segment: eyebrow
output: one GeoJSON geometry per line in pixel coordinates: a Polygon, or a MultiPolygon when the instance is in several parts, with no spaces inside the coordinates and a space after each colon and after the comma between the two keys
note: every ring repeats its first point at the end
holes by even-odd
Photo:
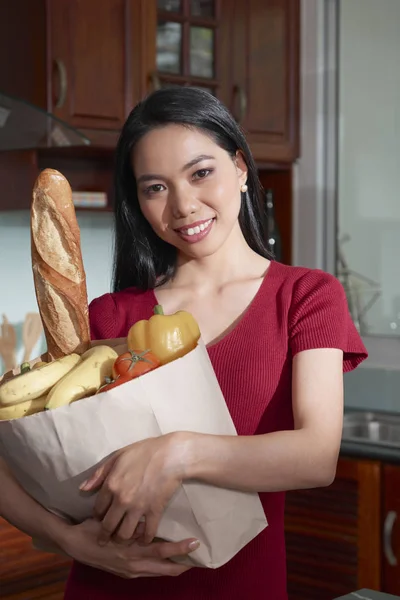
{"type": "MultiPolygon", "coordinates": [[[[210,160],[216,158],[210,155],[203,155],[198,156],[187,163],[182,167],[181,171],[183,172],[189,169],[199,163],[205,160],[210,160]]],[[[160,179],[164,179],[163,175],[153,174],[146,174],[141,176],[137,179],[137,183],[150,181],[160,179]]]]}

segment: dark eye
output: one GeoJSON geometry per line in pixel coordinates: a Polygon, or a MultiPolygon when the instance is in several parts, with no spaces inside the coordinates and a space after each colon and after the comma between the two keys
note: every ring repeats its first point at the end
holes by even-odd
{"type": "Polygon", "coordinates": [[[158,193],[162,191],[163,191],[164,187],[162,184],[153,184],[144,190],[144,192],[146,195],[150,195],[158,193]]]}
{"type": "Polygon", "coordinates": [[[194,179],[202,179],[207,177],[212,171],[212,169],[201,169],[197,171],[196,171],[193,176],[194,179]]]}

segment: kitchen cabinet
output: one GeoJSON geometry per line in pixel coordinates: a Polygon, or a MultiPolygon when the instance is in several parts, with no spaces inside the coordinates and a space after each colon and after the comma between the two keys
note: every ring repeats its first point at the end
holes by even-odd
{"type": "Polygon", "coordinates": [[[164,87],[174,85],[193,85],[211,91],[226,104],[245,131],[255,157],[259,163],[292,162],[299,156],[299,53],[300,45],[299,0],[245,0],[183,1],[158,0],[155,73],[152,78],[154,87],[164,87]]]}
{"type": "Polygon", "coordinates": [[[383,506],[382,519],[383,523],[382,528],[383,550],[383,572],[382,591],[394,594],[400,596],[400,466],[385,465],[383,471],[383,506]]]}
{"type": "Polygon", "coordinates": [[[134,105],[152,90],[167,86],[192,85],[208,90],[224,102],[244,129],[259,167],[263,185],[276,190],[277,220],[282,233],[284,262],[291,264],[292,198],[292,164],[298,155],[299,110],[299,0],[36,0],[34,11],[32,0],[14,0],[5,4],[0,22],[0,91],[19,97],[49,112],[86,135],[92,143],[89,147],[35,149],[17,153],[4,152],[0,154],[0,171],[4,178],[0,210],[29,209],[33,183],[40,169],[46,167],[59,168],[66,175],[75,191],[103,191],[109,195],[111,209],[113,152],[123,122],[134,105]]]}
{"type": "Polygon", "coordinates": [[[29,150],[4,152],[0,152],[0,178],[3,189],[7,191],[0,198],[0,211],[23,210],[30,210],[33,186],[38,175],[44,168],[52,168],[61,172],[67,179],[73,191],[82,192],[103,192],[107,194],[108,203],[106,207],[87,208],[76,208],[77,211],[91,210],[95,212],[111,211],[113,204],[113,154],[111,149],[98,147],[84,146],[80,147],[43,148],[38,150],[29,150]]]}
{"type": "Polygon", "coordinates": [[[194,85],[211,91],[226,103],[246,132],[254,154],[259,163],[291,162],[298,157],[299,107],[299,0],[37,0],[33,11],[31,0],[15,0],[5,6],[0,25],[0,66],[2,91],[22,98],[46,109],[76,128],[91,132],[95,143],[115,145],[116,136],[107,136],[106,132],[118,132],[131,108],[152,89],[174,85],[194,85]]]}
{"type": "MultiPolygon", "coordinates": [[[[72,126],[82,130],[97,131],[119,131],[127,115],[148,89],[148,75],[145,71],[154,60],[154,39],[149,40],[149,28],[155,20],[155,4],[146,0],[37,0],[34,11],[30,0],[16,0],[6,5],[0,26],[0,43],[3,50],[0,62],[2,91],[22,98],[52,113],[72,126]]],[[[109,144],[114,146],[116,135],[109,138],[109,144]]],[[[94,141],[101,139],[99,135],[94,134],[94,141]]]]}
{"type": "MultiPolygon", "coordinates": [[[[292,227],[293,209],[292,205],[293,191],[293,168],[290,166],[282,168],[271,168],[259,170],[259,175],[260,181],[264,190],[268,189],[272,191],[274,200],[276,223],[281,237],[282,253],[281,261],[285,264],[292,265],[292,227]]],[[[266,199],[264,195],[264,211],[266,199]]]]}
{"type": "Polygon", "coordinates": [[[291,492],[287,494],[286,515],[286,538],[289,600],[331,600],[356,589],[365,588],[380,589],[380,568],[381,546],[380,517],[381,473],[380,462],[374,461],[339,459],[335,482],[327,488],[291,492]]]}
{"type": "Polygon", "coordinates": [[[400,596],[400,465],[392,465],[376,460],[341,458],[338,464],[337,473],[334,483],[327,488],[289,492],[287,496],[286,515],[286,533],[289,600],[327,600],[344,595],[356,589],[368,588],[400,596]]]}
{"type": "Polygon", "coordinates": [[[125,120],[126,108],[125,104],[128,96],[128,84],[126,46],[128,41],[127,0],[48,0],[47,5],[48,39],[47,60],[49,109],[54,115],[79,128],[119,129],[125,120]]]}
{"type": "Polygon", "coordinates": [[[299,155],[299,108],[300,4],[299,0],[223,0],[221,10],[221,21],[226,24],[223,30],[222,56],[221,61],[224,71],[224,78],[221,91],[221,96],[245,131],[257,162],[293,162],[299,155]]]}
{"type": "Polygon", "coordinates": [[[55,555],[39,552],[33,549],[31,538],[20,532],[0,517],[0,594],[1,600],[31,600],[35,599],[48,600],[62,600],[65,584],[71,565],[71,560],[61,555],[55,555]]]}

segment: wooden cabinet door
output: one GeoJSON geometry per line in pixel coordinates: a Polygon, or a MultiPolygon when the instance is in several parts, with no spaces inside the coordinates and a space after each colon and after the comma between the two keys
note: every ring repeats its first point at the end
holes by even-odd
{"type": "Polygon", "coordinates": [[[48,82],[49,106],[54,114],[77,128],[112,129],[119,129],[124,122],[129,88],[127,54],[128,30],[127,14],[129,6],[127,0],[47,0],[49,30],[48,35],[48,82]]]}
{"type": "Polygon", "coordinates": [[[383,568],[382,591],[400,596],[400,466],[388,465],[384,465],[384,471],[383,494],[383,511],[382,516],[383,530],[382,534],[383,542],[383,568]]]}
{"type": "Polygon", "coordinates": [[[339,461],[335,482],[327,488],[291,492],[287,494],[286,519],[286,538],[289,600],[331,600],[361,588],[380,589],[380,558],[381,554],[380,523],[381,469],[380,462],[344,459],[339,461]]]}
{"type": "Polygon", "coordinates": [[[299,156],[299,55],[300,45],[299,0],[224,0],[223,5],[222,21],[230,24],[230,44],[223,44],[222,49],[225,53],[223,60],[225,72],[223,98],[246,133],[257,162],[291,162],[299,156]]]}
{"type": "Polygon", "coordinates": [[[1,600],[29,600],[33,599],[52,600],[63,600],[65,583],[71,566],[71,560],[60,555],[39,552],[33,548],[31,538],[14,528],[7,522],[0,518],[0,594],[1,600]]]}

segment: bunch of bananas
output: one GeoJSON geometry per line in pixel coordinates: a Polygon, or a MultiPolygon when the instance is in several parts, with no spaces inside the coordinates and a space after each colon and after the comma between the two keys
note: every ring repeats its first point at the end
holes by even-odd
{"type": "Polygon", "coordinates": [[[118,355],[110,346],[100,345],[90,349],[82,355],[74,354],[68,355],[48,363],[38,363],[31,368],[21,369],[21,374],[3,383],[0,387],[0,420],[11,420],[34,414],[41,411],[60,407],[95,394],[112,375],[112,368],[118,355]]]}

